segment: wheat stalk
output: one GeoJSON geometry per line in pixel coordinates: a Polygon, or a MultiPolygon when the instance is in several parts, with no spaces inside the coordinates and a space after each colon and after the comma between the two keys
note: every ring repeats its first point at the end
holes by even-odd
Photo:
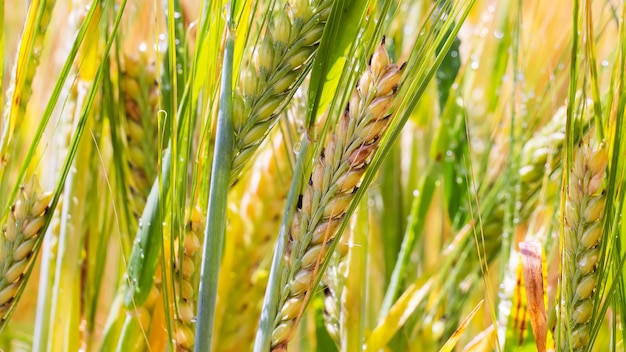
{"type": "Polygon", "coordinates": [[[367,68],[361,77],[339,122],[336,131],[329,137],[321,154],[316,160],[308,183],[305,187],[290,230],[290,239],[285,257],[287,284],[281,293],[272,338],[272,350],[277,351],[285,350],[292,334],[306,296],[319,273],[317,269],[321,259],[327,256],[330,243],[335,240],[336,230],[342,219],[354,196],[354,192],[367,168],[369,161],[377,149],[382,135],[391,121],[389,111],[393,103],[403,68],[392,63],[382,42],[373,55],[367,68]]]}
{"type": "Polygon", "coordinates": [[[22,278],[32,260],[35,246],[40,239],[40,231],[45,224],[48,206],[53,195],[50,191],[42,193],[36,180],[21,187],[18,194],[18,198],[9,211],[7,222],[3,230],[3,234],[0,238],[0,267],[1,271],[0,284],[0,327],[4,326],[16,302],[15,298],[21,287],[26,283],[22,278]]]}
{"type": "Polygon", "coordinates": [[[282,137],[277,136],[269,147],[259,157],[255,163],[249,180],[247,180],[239,211],[242,229],[234,228],[241,233],[231,233],[230,236],[235,237],[232,269],[220,279],[218,303],[224,311],[219,318],[220,322],[215,344],[222,351],[233,351],[250,350],[257,328],[268,274],[271,246],[279,229],[288,189],[285,185],[290,183],[291,171],[289,159],[291,153],[282,137]]]}
{"type": "Polygon", "coordinates": [[[563,263],[564,286],[563,291],[566,316],[562,320],[563,324],[562,331],[568,333],[567,337],[562,339],[564,351],[582,351],[588,345],[590,336],[590,321],[594,308],[595,292],[598,278],[596,268],[601,255],[599,245],[601,240],[603,225],[603,215],[606,199],[603,186],[607,157],[605,150],[602,146],[594,149],[584,144],[577,150],[570,173],[564,214],[563,251],[563,263]]]}
{"type": "Polygon", "coordinates": [[[256,46],[252,62],[242,69],[238,87],[233,98],[233,121],[235,132],[234,149],[231,176],[231,185],[237,180],[241,172],[277,120],[280,113],[288,103],[290,97],[297,88],[297,83],[303,74],[309,70],[332,5],[332,0],[316,0],[312,3],[307,0],[295,0],[291,6],[286,5],[282,11],[276,11],[272,24],[256,46]]]}

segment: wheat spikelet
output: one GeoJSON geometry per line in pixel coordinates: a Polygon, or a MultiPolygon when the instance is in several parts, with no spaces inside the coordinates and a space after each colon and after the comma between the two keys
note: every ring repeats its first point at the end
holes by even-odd
{"type": "Polygon", "coordinates": [[[370,159],[377,149],[381,136],[389,125],[391,119],[388,112],[394,100],[403,68],[391,63],[383,41],[372,57],[369,65],[361,77],[344,112],[340,118],[335,133],[330,136],[321,155],[316,160],[308,183],[305,187],[290,230],[290,241],[287,247],[286,258],[286,285],[281,293],[272,339],[272,350],[277,351],[285,350],[295,327],[306,293],[310,291],[318,273],[316,267],[319,259],[327,256],[330,244],[335,238],[337,228],[354,196],[354,192],[367,168],[370,159]]]}
{"type": "Polygon", "coordinates": [[[314,0],[314,4],[306,0],[294,0],[291,6],[286,5],[284,10],[276,11],[272,24],[266,32],[255,49],[253,62],[242,69],[238,87],[233,98],[233,121],[235,132],[234,149],[231,176],[231,185],[237,180],[240,173],[275,123],[280,113],[288,102],[288,98],[297,88],[296,84],[303,73],[307,72],[312,62],[312,57],[315,53],[332,5],[332,0],[314,0]]]}
{"type": "Polygon", "coordinates": [[[226,277],[229,282],[238,283],[234,285],[228,285],[222,281],[219,287],[220,298],[218,302],[223,308],[215,344],[222,351],[239,351],[251,349],[258,323],[269,270],[271,246],[279,229],[288,189],[285,185],[290,183],[291,173],[289,158],[291,154],[283,139],[277,136],[269,147],[258,157],[249,179],[247,178],[239,212],[243,227],[238,233],[229,233],[228,236],[235,237],[232,269],[226,277]]]}
{"type": "Polygon", "coordinates": [[[563,340],[563,351],[582,351],[588,346],[590,335],[590,321],[593,310],[597,280],[596,266],[600,258],[600,244],[603,225],[602,220],[606,198],[603,189],[603,182],[607,160],[605,149],[601,147],[595,149],[583,144],[576,152],[570,174],[564,216],[565,225],[563,234],[564,238],[563,256],[565,284],[562,292],[564,299],[566,315],[562,321],[565,325],[561,330],[569,334],[563,340]]]}
{"type": "MultiPolygon", "coordinates": [[[[203,233],[205,221],[201,208],[198,206],[192,208],[186,228],[183,243],[183,258],[182,262],[177,257],[174,275],[175,295],[177,304],[175,337],[177,351],[192,351],[194,345],[195,327],[194,323],[197,305],[197,283],[196,262],[200,253],[201,243],[200,239],[203,233]]],[[[175,253],[178,256],[181,250],[177,249],[175,253]]]]}
{"type": "Polygon", "coordinates": [[[154,63],[149,63],[146,53],[142,51],[137,59],[126,55],[124,62],[124,68],[120,77],[121,95],[120,99],[123,104],[126,116],[125,127],[127,142],[127,156],[129,172],[128,179],[129,185],[129,207],[135,219],[139,219],[143,210],[152,183],[157,173],[157,162],[158,128],[157,121],[158,87],[154,63]]]}
{"type": "Polygon", "coordinates": [[[49,192],[42,193],[37,183],[34,179],[31,183],[21,187],[16,201],[9,211],[7,222],[3,230],[3,234],[0,238],[0,267],[1,271],[0,284],[0,328],[4,326],[16,302],[15,298],[21,286],[27,283],[23,280],[23,276],[33,258],[35,245],[40,239],[40,232],[45,223],[47,210],[53,194],[49,192]]]}

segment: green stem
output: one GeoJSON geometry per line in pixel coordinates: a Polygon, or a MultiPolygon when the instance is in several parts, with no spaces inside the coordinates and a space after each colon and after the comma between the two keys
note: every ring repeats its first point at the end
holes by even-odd
{"type": "Polygon", "coordinates": [[[226,227],[227,196],[230,182],[231,165],[234,141],[232,114],[232,79],[234,47],[234,40],[231,28],[227,28],[226,39],[223,62],[220,98],[220,108],[218,116],[214,154],[214,161],[218,162],[212,167],[210,191],[207,214],[208,214],[205,231],[205,241],[203,249],[203,258],[201,270],[199,291],[198,318],[195,337],[195,351],[210,351],[213,333],[219,269],[226,227]]]}

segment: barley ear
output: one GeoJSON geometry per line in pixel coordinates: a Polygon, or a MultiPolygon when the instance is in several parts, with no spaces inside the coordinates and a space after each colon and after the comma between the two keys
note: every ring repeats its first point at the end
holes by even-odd
{"type": "Polygon", "coordinates": [[[561,330],[568,335],[562,339],[563,345],[563,350],[583,351],[588,345],[590,338],[590,322],[596,297],[595,293],[598,279],[596,269],[601,255],[600,250],[600,242],[602,238],[603,218],[604,208],[606,199],[603,186],[603,182],[607,163],[607,156],[604,147],[593,148],[587,145],[582,145],[576,152],[570,171],[564,215],[563,247],[564,279],[564,286],[561,290],[564,297],[564,309],[566,314],[562,320],[564,325],[561,330]]]}
{"type": "Polygon", "coordinates": [[[272,338],[272,350],[276,351],[285,350],[293,333],[306,298],[320,273],[317,266],[330,254],[329,249],[337,234],[336,230],[354,197],[354,192],[359,185],[360,180],[377,149],[382,136],[391,121],[389,111],[394,102],[403,69],[392,63],[383,43],[377,49],[356,87],[344,112],[338,121],[335,132],[325,142],[323,151],[314,162],[312,172],[301,197],[302,201],[296,210],[290,232],[290,239],[286,251],[286,287],[282,290],[272,338]]]}

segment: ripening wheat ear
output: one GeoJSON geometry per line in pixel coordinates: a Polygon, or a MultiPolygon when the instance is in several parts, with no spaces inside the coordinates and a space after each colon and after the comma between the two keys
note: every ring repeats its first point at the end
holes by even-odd
{"type": "Polygon", "coordinates": [[[23,276],[33,258],[35,244],[40,240],[39,236],[46,219],[47,210],[53,194],[49,192],[42,193],[36,181],[32,181],[32,183],[22,186],[18,194],[17,200],[9,211],[7,222],[0,238],[0,267],[1,271],[0,284],[0,330],[4,327],[16,302],[15,298],[21,286],[25,284],[23,276]]]}
{"type": "MultiPolygon", "coordinates": [[[[131,226],[129,235],[131,239],[135,236],[138,225],[137,221],[141,216],[154,179],[157,175],[158,155],[158,123],[157,119],[158,99],[158,84],[155,67],[144,50],[138,49],[136,56],[124,54],[123,66],[120,76],[120,101],[123,105],[125,114],[125,120],[123,125],[126,139],[126,147],[124,151],[127,163],[126,176],[128,191],[128,208],[132,215],[130,220],[131,226]]],[[[157,269],[157,277],[150,293],[151,298],[141,306],[136,306],[125,311],[125,316],[115,309],[110,313],[116,315],[109,318],[120,323],[124,318],[124,325],[119,345],[130,346],[141,346],[146,341],[144,336],[152,325],[155,309],[160,302],[161,286],[160,280],[161,270],[157,269]]],[[[114,328],[106,331],[105,336],[116,333],[114,328]]]]}
{"type": "Polygon", "coordinates": [[[129,185],[129,207],[136,220],[140,218],[149,192],[157,172],[158,121],[157,123],[158,87],[154,64],[150,63],[145,52],[140,52],[139,58],[133,58],[127,55],[124,59],[124,67],[120,78],[121,94],[120,99],[123,103],[126,117],[125,129],[127,142],[127,156],[129,171],[128,179],[129,185]]]}
{"type": "Polygon", "coordinates": [[[562,320],[562,330],[565,335],[562,339],[562,351],[581,351],[588,346],[590,336],[590,321],[593,311],[597,281],[596,268],[601,255],[599,247],[602,235],[604,206],[606,199],[603,186],[607,157],[605,149],[601,146],[595,149],[585,145],[577,150],[569,177],[569,181],[564,216],[565,225],[563,235],[563,263],[564,286],[562,290],[565,315],[562,320]]]}
{"type": "Polygon", "coordinates": [[[290,230],[290,242],[287,247],[286,259],[286,285],[281,292],[272,340],[272,350],[277,351],[285,350],[296,326],[297,320],[306,297],[317,277],[321,274],[316,266],[329,255],[328,250],[345,213],[353,199],[355,190],[367,168],[368,164],[378,147],[382,135],[388,127],[391,120],[389,111],[395,99],[403,68],[391,63],[383,41],[370,60],[370,64],[362,75],[344,113],[339,119],[335,133],[328,138],[323,152],[316,160],[308,183],[305,187],[290,230]]]}
{"type": "MultiPolygon", "coordinates": [[[[193,208],[188,216],[189,220],[186,227],[183,243],[183,257],[182,261],[177,256],[174,278],[175,296],[177,304],[175,337],[177,351],[192,351],[194,346],[195,326],[194,322],[197,304],[197,300],[196,258],[200,252],[201,244],[200,240],[205,223],[205,219],[201,209],[197,206],[193,208]]],[[[176,255],[180,254],[180,250],[176,250],[176,255]]]]}
{"type": "Polygon", "coordinates": [[[242,69],[238,87],[233,98],[233,121],[235,132],[234,149],[231,176],[231,185],[235,182],[243,169],[277,120],[280,113],[288,102],[288,98],[297,88],[297,83],[302,74],[307,72],[312,63],[312,57],[316,51],[332,5],[332,0],[313,0],[313,4],[307,0],[295,0],[290,6],[286,5],[284,9],[276,11],[272,24],[261,39],[255,50],[252,63],[242,69]]]}

